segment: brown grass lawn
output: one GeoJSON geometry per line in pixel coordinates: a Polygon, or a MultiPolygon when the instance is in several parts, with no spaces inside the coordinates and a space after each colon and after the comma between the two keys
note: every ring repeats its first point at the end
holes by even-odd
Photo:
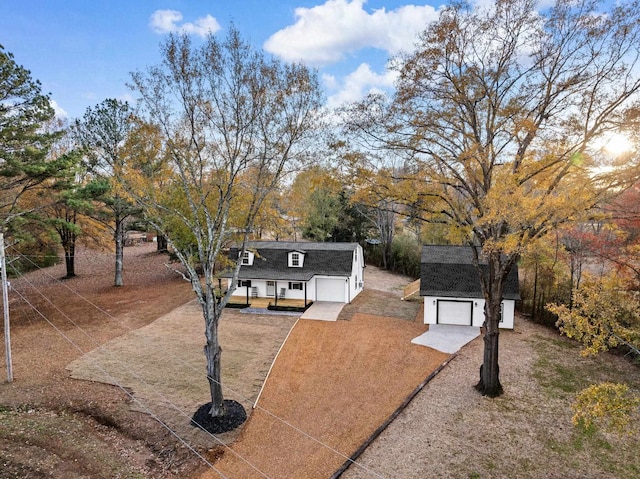
{"type": "MultiPolygon", "coordinates": [[[[143,412],[151,411],[193,446],[205,447],[215,444],[215,439],[190,425],[191,416],[199,406],[210,401],[205,360],[202,350],[204,340],[202,312],[197,302],[193,300],[150,324],[115,339],[70,364],[71,377],[122,385],[135,393],[134,407],[143,412]]],[[[230,309],[224,312],[219,328],[220,340],[223,347],[222,365],[223,377],[223,391],[226,398],[238,401],[250,412],[277,351],[297,318],[291,316],[249,315],[230,309]]],[[[231,442],[238,431],[218,436],[223,442],[231,442]]]]}
{"type": "MultiPolygon", "coordinates": [[[[410,340],[425,331],[425,325],[396,318],[357,314],[350,321],[327,322],[303,320],[297,324],[279,356],[259,402],[260,409],[256,410],[231,452],[224,452],[223,459],[215,465],[225,476],[246,478],[263,477],[293,478],[328,478],[402,402],[406,396],[450,355],[412,344],[410,340]]],[[[214,472],[205,477],[217,477],[214,472]]]]}
{"type": "MultiPolygon", "coordinates": [[[[113,288],[113,254],[79,251],[76,278],[62,282],[63,265],[12,280],[11,310],[14,383],[6,384],[4,349],[0,356],[0,478],[183,478],[220,477],[211,467],[219,467],[228,478],[237,479],[258,475],[229,450],[218,447],[215,439],[195,431],[187,422],[195,407],[209,399],[204,371],[202,319],[188,284],[164,266],[167,257],[156,254],[152,245],[125,248],[125,287],[113,288]],[[103,368],[122,387],[71,378],[70,367],[76,377],[97,379],[103,368]],[[157,419],[179,432],[186,444],[169,432],[157,419]]],[[[477,395],[473,389],[482,355],[482,338],[473,341],[428,385],[343,476],[349,478],[505,478],[514,477],[623,478],[640,477],[640,416],[623,436],[597,431],[585,434],[571,426],[571,400],[582,387],[601,380],[624,381],[640,392],[640,369],[626,359],[605,354],[594,358],[581,358],[576,344],[541,326],[519,321],[514,331],[501,334],[501,376],[506,394],[493,401],[477,395]]],[[[398,300],[408,279],[366,268],[367,290],[345,309],[339,322],[300,321],[294,328],[273,369],[259,403],[231,448],[272,478],[326,478],[445,356],[408,342],[426,329],[416,318],[421,303],[398,300]]],[[[222,319],[223,375],[227,397],[241,402],[248,408],[255,398],[274,355],[296,318],[288,316],[253,316],[229,310],[222,319]]],[[[233,433],[220,439],[233,442],[233,433]]]]}
{"type": "MultiPolygon", "coordinates": [[[[588,358],[581,357],[577,344],[541,326],[517,318],[515,331],[504,331],[500,336],[501,380],[505,389],[504,395],[495,399],[482,398],[471,386],[477,381],[483,346],[482,338],[478,338],[464,348],[365,452],[359,461],[361,465],[385,478],[421,479],[433,477],[444,478],[570,478],[618,478],[623,479],[640,477],[640,414],[636,414],[627,431],[622,435],[599,430],[589,433],[581,432],[571,424],[571,403],[576,393],[590,384],[606,380],[627,383],[638,393],[640,389],[640,368],[626,359],[606,354],[588,358]]],[[[342,477],[346,479],[369,479],[372,475],[361,468],[351,467],[342,477]]]]}

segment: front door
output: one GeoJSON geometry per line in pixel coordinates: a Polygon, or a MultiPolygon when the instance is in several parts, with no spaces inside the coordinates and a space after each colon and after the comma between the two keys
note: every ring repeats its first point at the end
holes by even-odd
{"type": "Polygon", "coordinates": [[[266,292],[267,297],[275,297],[275,281],[267,281],[266,292]]]}

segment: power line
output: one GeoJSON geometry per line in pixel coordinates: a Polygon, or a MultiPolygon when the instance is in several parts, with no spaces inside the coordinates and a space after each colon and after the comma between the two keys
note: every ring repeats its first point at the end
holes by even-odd
{"type": "MultiPolygon", "coordinates": [[[[174,409],[182,416],[193,421],[196,426],[215,440],[219,444],[227,449],[265,478],[270,478],[266,474],[245,458],[227,445],[214,434],[204,428],[204,426],[194,421],[177,405],[127,366],[127,364],[121,361],[113,354],[108,352],[106,353],[142,384],[149,388],[160,397],[163,401],[174,409]]],[[[63,311],[36,287],[23,275],[21,275],[25,282],[31,286],[36,291],[61,314],[77,329],[93,342],[96,347],[101,345],[92,338],[90,334],[77,324],[63,311]]],[[[98,361],[90,358],[89,359],[92,363],[120,388],[124,390],[124,387],[110,374],[106,373],[106,370],[98,365],[98,361]]],[[[21,293],[16,292],[23,298],[27,304],[50,324],[52,324],[41,312],[24,297],[21,293]]],[[[87,353],[75,343],[71,343],[84,355],[87,353]]],[[[68,336],[62,335],[65,339],[69,340],[68,336]]],[[[138,404],[142,404],[141,400],[137,400],[138,404]]],[[[157,419],[157,415],[151,415],[157,419]]],[[[145,410],[150,410],[146,406],[145,410]]],[[[178,438],[177,433],[174,433],[178,438]]],[[[188,366],[186,362],[183,363],[188,366]]],[[[160,421],[164,426],[165,424],[160,421]]]]}
{"type": "MultiPolygon", "coordinates": [[[[220,475],[224,479],[229,479],[188,443],[176,432],[163,421],[144,404],[123,386],[95,361],[88,359],[94,363],[94,367],[98,368],[107,377],[133,401],[137,403],[143,410],[159,423],[170,433],[197,456],[212,469],[220,475]]],[[[18,291],[14,291],[35,311],[61,336],[81,353],[85,354],[81,347],[56,326],[18,291]]]]}
{"type": "MultiPolygon", "coordinates": [[[[254,408],[262,411],[271,417],[300,434],[332,452],[342,458],[352,462],[356,466],[374,476],[382,478],[380,474],[353,460],[347,455],[339,451],[296,426],[285,419],[270,411],[256,404],[254,408]]],[[[46,270],[25,257],[30,262],[37,268],[45,273],[49,277],[92,306],[109,318],[124,327],[129,331],[133,331],[131,327],[105,310],[58,279],[49,274],[46,270]]],[[[186,362],[181,358],[169,353],[169,356],[207,379],[219,383],[213,378],[211,378],[205,373],[186,362]]],[[[222,387],[242,400],[248,403],[253,403],[250,399],[245,397],[240,393],[221,383],[222,387]]],[[[238,455],[239,458],[250,465],[252,464],[238,455]]],[[[232,448],[228,448],[232,451],[235,452],[232,448]]],[[[23,256],[18,251],[17,254],[23,256]]]]}

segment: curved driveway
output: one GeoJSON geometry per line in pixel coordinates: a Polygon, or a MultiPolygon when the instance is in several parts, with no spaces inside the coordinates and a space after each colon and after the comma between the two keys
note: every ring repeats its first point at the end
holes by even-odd
{"type": "MultiPolygon", "coordinates": [[[[258,404],[233,447],[235,454],[225,451],[216,466],[226,477],[315,478],[328,478],[435,368],[450,356],[423,346],[411,344],[411,340],[425,331],[427,326],[417,321],[352,312],[350,320],[333,322],[300,320],[295,326],[276,361],[258,404]]],[[[374,302],[379,292],[366,289],[353,303],[364,308],[374,302]]],[[[385,303],[401,299],[384,297],[385,303]]],[[[204,477],[218,477],[210,471],[204,477]]],[[[387,304],[389,310],[393,311],[393,304],[387,304]]]]}

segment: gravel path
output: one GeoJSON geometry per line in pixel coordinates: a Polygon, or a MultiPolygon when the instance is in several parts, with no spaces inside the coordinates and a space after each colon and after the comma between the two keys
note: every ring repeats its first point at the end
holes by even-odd
{"type": "Polygon", "coordinates": [[[499,398],[489,399],[478,394],[472,386],[476,383],[483,350],[481,337],[468,344],[414,399],[409,405],[363,454],[358,461],[363,468],[352,467],[343,475],[342,479],[369,479],[373,477],[412,479],[437,478],[447,479],[468,478],[623,478],[634,477],[640,466],[637,449],[640,422],[635,421],[624,435],[595,432],[592,437],[580,434],[571,424],[573,389],[577,385],[611,378],[618,374],[631,384],[639,384],[640,374],[637,367],[622,358],[605,355],[592,358],[581,358],[576,344],[546,328],[518,318],[515,331],[503,331],[500,335],[501,380],[506,392],[499,398]]]}

